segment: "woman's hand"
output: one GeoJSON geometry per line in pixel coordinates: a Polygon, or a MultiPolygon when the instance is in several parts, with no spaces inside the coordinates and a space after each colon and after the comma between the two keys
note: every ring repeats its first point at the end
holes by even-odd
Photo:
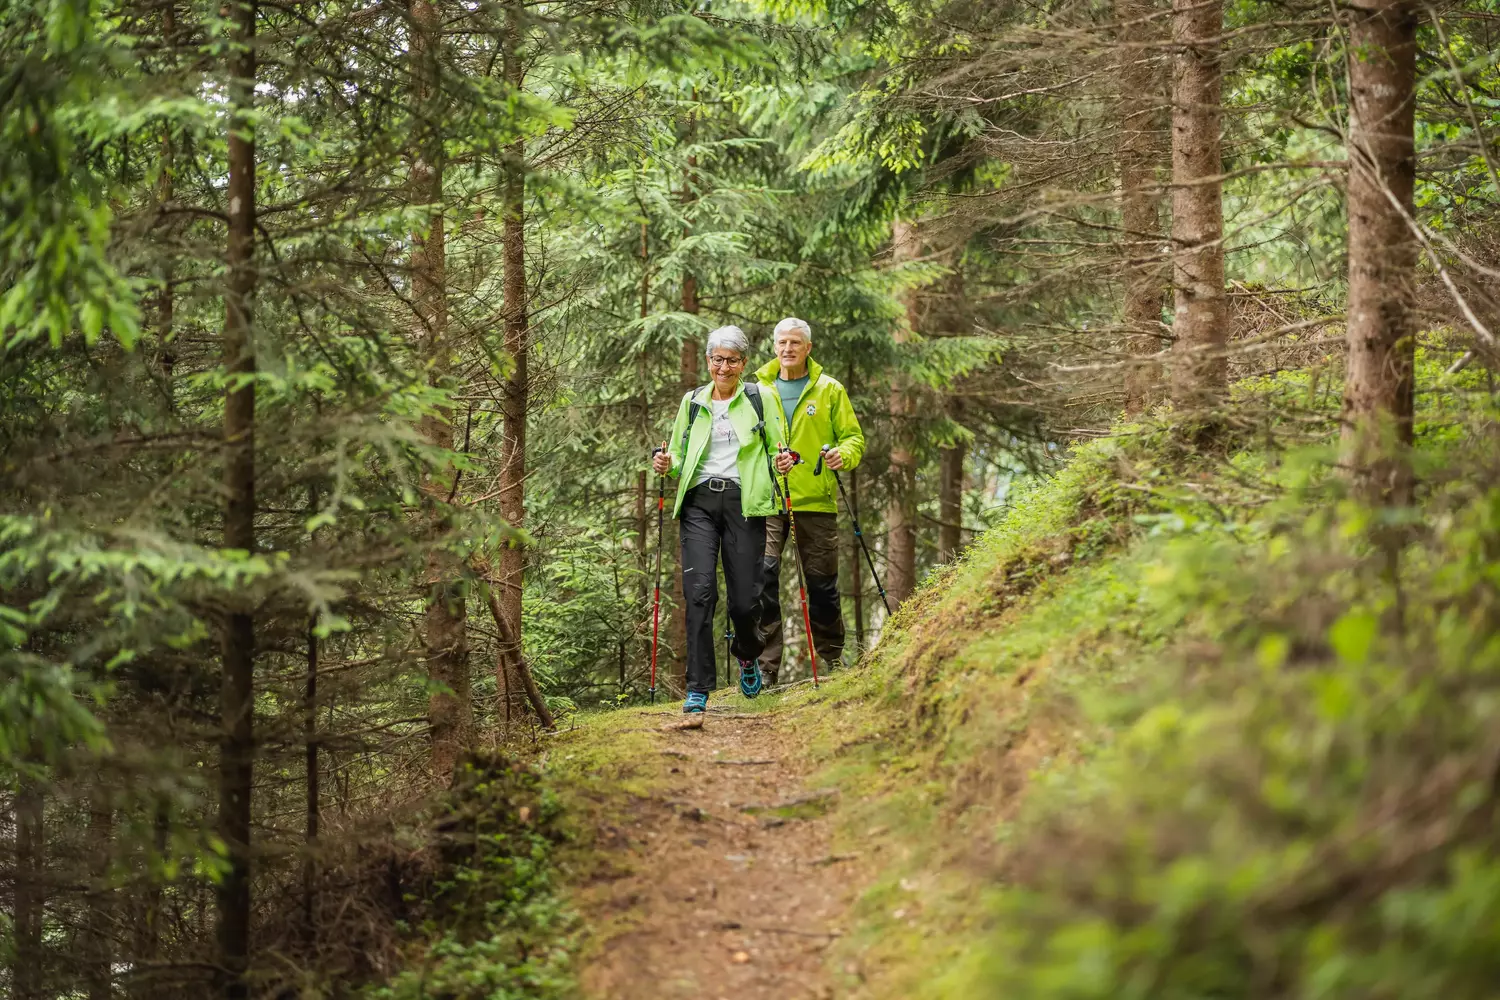
{"type": "Polygon", "coordinates": [[[775,466],[779,474],[786,475],[794,465],[795,461],[791,452],[783,450],[775,457],[775,466]]]}
{"type": "Polygon", "coordinates": [[[830,448],[823,453],[824,463],[829,470],[838,471],[843,468],[844,462],[841,453],[835,448],[830,448]]]}
{"type": "Polygon", "coordinates": [[[652,456],[652,468],[659,475],[666,475],[670,472],[672,464],[671,457],[667,451],[667,445],[664,440],[652,456]]]}

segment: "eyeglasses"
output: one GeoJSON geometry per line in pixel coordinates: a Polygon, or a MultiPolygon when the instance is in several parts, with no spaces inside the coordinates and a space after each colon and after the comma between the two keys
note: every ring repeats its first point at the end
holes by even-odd
{"type": "Polygon", "coordinates": [[[741,357],[732,357],[720,355],[710,355],[708,359],[710,366],[714,368],[737,368],[742,367],[745,363],[745,359],[741,357]]]}

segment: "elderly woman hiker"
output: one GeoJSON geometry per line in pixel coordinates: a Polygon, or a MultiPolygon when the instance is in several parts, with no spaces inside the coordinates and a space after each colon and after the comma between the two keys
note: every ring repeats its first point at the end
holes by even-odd
{"type": "Polygon", "coordinates": [[[721,552],[730,619],[736,636],[730,651],[740,664],[739,690],[749,698],[759,694],[762,683],[756,660],[762,651],[758,612],[759,575],[765,547],[765,519],[778,509],[772,469],[783,473],[792,466],[792,456],[777,454],[786,439],[780,408],[764,406],[757,383],[742,382],[749,351],[748,339],[737,326],[715,329],[707,339],[707,359],[712,382],[683,396],[670,441],[663,443],[651,462],[656,473],[681,479],[687,489],[678,489],[672,514],[679,519],[687,626],[686,713],[704,713],[716,679],[714,615],[718,600],[716,568],[721,552]]]}

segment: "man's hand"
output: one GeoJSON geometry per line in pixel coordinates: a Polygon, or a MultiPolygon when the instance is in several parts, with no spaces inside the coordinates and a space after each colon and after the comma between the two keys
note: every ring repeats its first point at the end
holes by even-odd
{"type": "Polygon", "coordinates": [[[828,469],[835,471],[842,469],[844,465],[844,461],[840,452],[835,448],[831,448],[823,453],[824,463],[828,469]]]}
{"type": "Polygon", "coordinates": [[[783,450],[775,457],[775,466],[779,474],[786,475],[795,464],[795,459],[791,452],[783,450]]]}
{"type": "Polygon", "coordinates": [[[670,472],[672,464],[671,457],[667,451],[667,446],[665,440],[653,454],[652,463],[653,470],[659,475],[665,475],[670,472]]]}

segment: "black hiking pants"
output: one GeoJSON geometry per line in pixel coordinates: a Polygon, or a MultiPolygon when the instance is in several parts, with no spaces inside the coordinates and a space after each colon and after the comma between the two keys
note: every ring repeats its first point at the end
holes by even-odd
{"type": "MultiPolygon", "coordinates": [[[[794,560],[800,552],[805,575],[809,614],[817,657],[831,668],[842,656],[846,637],[838,585],[839,544],[837,514],[807,511],[796,515],[797,552],[791,555],[794,560]]],[[[778,681],[782,658],[785,627],[780,599],[780,574],[789,528],[788,516],[783,513],[768,518],[766,524],[766,543],[761,583],[762,635],[766,643],[760,657],[760,664],[768,684],[778,681]]],[[[801,608],[794,608],[797,631],[802,629],[801,608]]]]}
{"type": "Polygon", "coordinates": [[[759,579],[765,543],[765,518],[743,516],[739,484],[729,480],[711,480],[690,489],[685,495],[680,514],[682,582],[686,608],[687,648],[686,689],[707,694],[715,688],[717,676],[715,653],[714,616],[718,600],[716,570],[721,551],[730,619],[735,635],[730,652],[739,659],[754,660],[762,650],[758,615],[759,579]]]}

